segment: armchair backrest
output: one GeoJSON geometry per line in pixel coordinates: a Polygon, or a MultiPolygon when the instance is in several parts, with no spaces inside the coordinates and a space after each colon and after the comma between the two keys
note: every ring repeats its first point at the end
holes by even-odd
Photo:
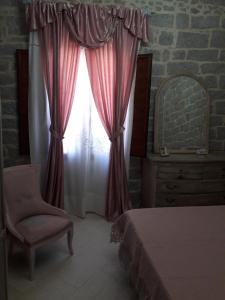
{"type": "Polygon", "coordinates": [[[38,214],[39,207],[40,207],[42,200],[40,192],[39,177],[39,170],[38,166],[34,165],[21,165],[7,168],[3,169],[3,186],[4,198],[6,206],[6,212],[9,219],[14,224],[23,219],[29,216],[38,214]]]}

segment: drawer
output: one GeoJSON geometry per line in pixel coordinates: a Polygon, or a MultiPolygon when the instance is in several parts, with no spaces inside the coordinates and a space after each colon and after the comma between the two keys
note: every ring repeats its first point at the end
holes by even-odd
{"type": "Polygon", "coordinates": [[[218,180],[214,181],[212,180],[198,180],[194,181],[188,180],[174,180],[168,181],[158,180],[156,184],[156,192],[161,193],[184,193],[188,194],[201,193],[209,193],[224,192],[225,190],[225,181],[223,180],[218,180]]]}
{"type": "Polygon", "coordinates": [[[207,205],[224,205],[225,203],[225,195],[224,193],[206,194],[197,194],[193,195],[189,194],[166,194],[160,193],[156,195],[156,206],[163,206],[161,207],[168,206],[186,206],[207,205]]]}
{"type": "Polygon", "coordinates": [[[157,172],[156,177],[159,179],[177,179],[181,180],[190,179],[225,179],[225,166],[223,163],[222,165],[216,164],[190,164],[186,165],[182,164],[171,164],[167,164],[159,165],[157,169],[157,172]]]}
{"type": "Polygon", "coordinates": [[[160,165],[157,170],[157,178],[160,179],[177,179],[181,180],[190,179],[203,179],[204,169],[202,165],[200,166],[201,165],[196,166],[196,164],[182,165],[184,164],[163,164],[165,165],[160,165]]]}
{"type": "Polygon", "coordinates": [[[210,165],[204,166],[203,171],[203,179],[224,179],[225,181],[225,165],[221,164],[223,165],[210,165]]]}

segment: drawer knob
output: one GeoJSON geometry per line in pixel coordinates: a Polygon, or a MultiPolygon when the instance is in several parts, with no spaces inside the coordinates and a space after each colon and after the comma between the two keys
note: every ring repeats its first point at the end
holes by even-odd
{"type": "Polygon", "coordinates": [[[179,179],[183,179],[185,177],[181,174],[176,177],[179,179]]]}
{"type": "Polygon", "coordinates": [[[177,186],[174,184],[166,184],[166,188],[170,190],[172,190],[176,189],[177,186]]]}
{"type": "Polygon", "coordinates": [[[175,203],[175,199],[171,198],[166,198],[166,202],[170,204],[171,204],[175,203]]]}

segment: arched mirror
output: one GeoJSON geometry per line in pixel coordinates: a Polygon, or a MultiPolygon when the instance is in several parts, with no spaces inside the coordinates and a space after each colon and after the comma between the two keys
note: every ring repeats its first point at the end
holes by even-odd
{"type": "Polygon", "coordinates": [[[156,95],[154,138],[154,149],[155,153],[160,153],[162,149],[166,149],[166,152],[171,153],[183,153],[208,152],[208,138],[209,116],[209,97],[207,92],[201,82],[191,75],[182,74],[173,76],[162,82],[156,95]]]}

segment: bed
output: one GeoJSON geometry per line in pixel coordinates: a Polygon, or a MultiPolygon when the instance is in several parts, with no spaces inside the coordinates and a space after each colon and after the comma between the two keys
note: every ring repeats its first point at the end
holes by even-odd
{"type": "Polygon", "coordinates": [[[120,260],[127,271],[139,295],[139,299],[152,300],[225,300],[225,206],[202,206],[200,207],[184,207],[137,209],[131,210],[125,213],[115,221],[112,227],[112,234],[111,239],[115,242],[120,242],[119,251],[119,256],[120,260]]]}

